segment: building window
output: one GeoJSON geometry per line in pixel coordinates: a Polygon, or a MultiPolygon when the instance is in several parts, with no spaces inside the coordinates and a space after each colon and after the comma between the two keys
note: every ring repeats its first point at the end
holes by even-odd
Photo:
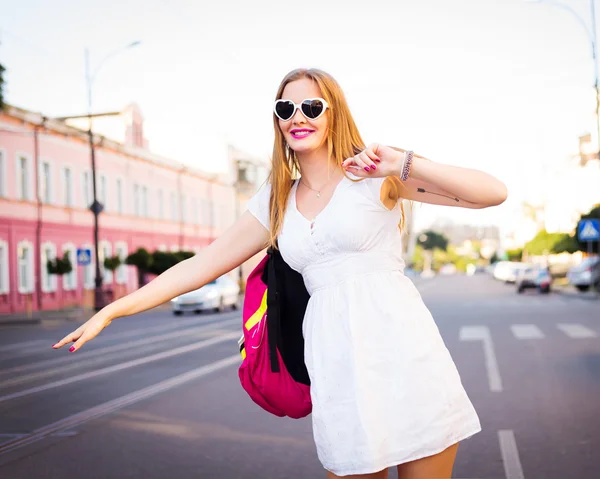
{"type": "Polygon", "coordinates": [[[175,192],[172,192],[170,196],[171,217],[172,222],[173,221],[177,221],[178,220],[177,207],[177,197],[175,192]]]}
{"type": "Polygon", "coordinates": [[[133,213],[136,217],[140,215],[140,188],[138,184],[134,184],[133,187],[133,207],[134,205],[133,213]]]}
{"type": "Polygon", "coordinates": [[[52,201],[52,170],[51,165],[49,161],[42,161],[40,165],[38,190],[39,197],[41,201],[46,204],[50,204],[52,201]]]}
{"type": "Polygon", "coordinates": [[[107,241],[101,241],[99,247],[99,255],[100,267],[103,277],[103,284],[111,284],[113,280],[113,273],[109,270],[104,267],[104,260],[112,256],[112,248],[111,244],[107,241]]]}
{"type": "Polygon", "coordinates": [[[56,256],[56,247],[53,243],[47,242],[42,244],[40,262],[41,260],[41,286],[42,292],[48,293],[56,291],[56,275],[51,275],[48,271],[47,262],[55,260],[56,256]]]}
{"type": "Polygon", "coordinates": [[[181,210],[180,212],[181,218],[180,217],[181,222],[185,223],[187,219],[186,202],[186,196],[182,194],[181,194],[180,198],[181,210]]]}
{"type": "Polygon", "coordinates": [[[165,252],[169,251],[168,250],[166,244],[160,244],[158,247],[158,251],[165,252]]]}
{"type": "Polygon", "coordinates": [[[192,220],[193,224],[199,224],[199,218],[198,203],[198,199],[193,197],[192,202],[192,220]]]}
{"type": "Polygon", "coordinates": [[[82,199],[84,208],[89,208],[92,203],[92,183],[91,172],[85,171],[82,175],[82,199]]]}
{"type": "Polygon", "coordinates": [[[70,273],[63,275],[63,290],[68,291],[75,290],[77,286],[77,267],[76,250],[75,246],[71,243],[64,244],[62,249],[63,253],[67,255],[72,266],[72,270],[70,273]]]}
{"type": "Polygon", "coordinates": [[[9,293],[9,273],[8,250],[8,243],[4,240],[0,240],[0,294],[5,294],[9,293]]]}
{"type": "Polygon", "coordinates": [[[68,207],[73,207],[73,184],[72,169],[69,167],[64,167],[62,171],[63,171],[63,179],[62,184],[63,182],[64,200],[64,205],[68,207]]]}
{"type": "Polygon", "coordinates": [[[116,193],[117,207],[117,211],[119,214],[123,214],[123,188],[122,181],[119,177],[116,181],[116,193]]]}
{"type": "Polygon", "coordinates": [[[101,175],[100,177],[99,194],[100,198],[99,199],[100,203],[104,206],[104,211],[107,211],[108,209],[107,203],[108,199],[108,193],[107,189],[108,187],[107,183],[107,179],[105,175],[101,175]]]}
{"type": "Polygon", "coordinates": [[[84,289],[94,289],[95,285],[95,252],[93,247],[89,244],[85,244],[81,247],[84,249],[89,249],[90,251],[91,260],[89,264],[83,267],[84,273],[84,289]]]}
{"type": "Polygon", "coordinates": [[[157,195],[158,216],[159,219],[164,219],[164,203],[163,192],[162,190],[158,190],[157,195]]]}
{"type": "Polygon", "coordinates": [[[17,158],[17,199],[22,200],[26,200],[30,199],[29,180],[29,161],[27,157],[20,155],[17,158]]]}
{"type": "Polygon", "coordinates": [[[148,194],[148,190],[146,186],[142,186],[141,189],[142,216],[146,218],[149,217],[149,207],[148,200],[149,202],[148,194]]]}
{"type": "Polygon", "coordinates": [[[21,241],[17,246],[17,256],[18,278],[18,289],[19,293],[24,294],[32,293],[34,289],[33,266],[33,245],[28,241],[21,241]]]}
{"type": "Polygon", "coordinates": [[[126,242],[117,242],[115,245],[116,254],[121,260],[121,265],[117,268],[116,272],[116,284],[127,284],[127,277],[128,269],[125,261],[128,255],[128,248],[126,242]]]}
{"type": "Polygon", "coordinates": [[[7,197],[7,185],[6,176],[7,172],[6,157],[6,153],[4,149],[0,149],[0,197],[7,197]]]}

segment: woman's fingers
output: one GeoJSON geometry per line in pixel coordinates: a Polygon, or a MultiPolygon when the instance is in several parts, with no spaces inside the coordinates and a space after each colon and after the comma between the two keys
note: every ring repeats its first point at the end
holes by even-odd
{"type": "Polygon", "coordinates": [[[80,338],[83,332],[83,330],[81,330],[81,332],[79,327],[78,329],[69,334],[55,344],[53,346],[54,349],[58,349],[65,345],[66,344],[73,342],[80,338]]]}

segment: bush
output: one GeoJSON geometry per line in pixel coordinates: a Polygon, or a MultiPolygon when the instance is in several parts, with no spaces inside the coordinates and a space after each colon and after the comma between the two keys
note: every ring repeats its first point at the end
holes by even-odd
{"type": "Polygon", "coordinates": [[[70,273],[73,269],[69,256],[67,252],[65,252],[62,258],[55,258],[55,260],[47,260],[47,269],[48,273],[60,276],[70,273]]]}

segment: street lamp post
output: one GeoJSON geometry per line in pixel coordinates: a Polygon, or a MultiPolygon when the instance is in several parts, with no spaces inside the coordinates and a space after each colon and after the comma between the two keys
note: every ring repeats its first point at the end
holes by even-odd
{"type": "Polygon", "coordinates": [[[107,55],[100,63],[92,75],[90,68],[89,50],[85,49],[85,59],[86,79],[88,102],[88,119],[89,125],[88,130],[88,134],[90,149],[92,177],[92,189],[93,201],[90,209],[94,216],[94,243],[95,255],[94,308],[97,312],[104,307],[104,296],[102,290],[103,279],[101,274],[99,248],[99,216],[103,209],[103,205],[97,200],[96,168],[92,121],[93,116],[92,111],[92,89],[93,83],[100,69],[108,59],[128,49],[140,44],[140,42],[136,41],[107,55]]]}
{"type": "Polygon", "coordinates": [[[600,86],[597,56],[597,37],[596,28],[595,5],[595,0],[590,0],[591,30],[581,16],[569,5],[550,0],[525,0],[529,3],[544,4],[564,9],[574,16],[578,23],[583,27],[590,42],[594,69],[594,85],[596,97],[596,123],[598,138],[597,158],[600,162],[600,86]]]}

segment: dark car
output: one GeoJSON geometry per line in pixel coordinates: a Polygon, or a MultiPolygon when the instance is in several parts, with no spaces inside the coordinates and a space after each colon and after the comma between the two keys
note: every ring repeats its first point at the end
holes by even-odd
{"type": "Polygon", "coordinates": [[[547,268],[536,266],[528,266],[525,268],[520,270],[517,275],[516,284],[517,292],[522,293],[527,289],[536,289],[541,293],[549,293],[551,286],[551,276],[547,268]]]}

